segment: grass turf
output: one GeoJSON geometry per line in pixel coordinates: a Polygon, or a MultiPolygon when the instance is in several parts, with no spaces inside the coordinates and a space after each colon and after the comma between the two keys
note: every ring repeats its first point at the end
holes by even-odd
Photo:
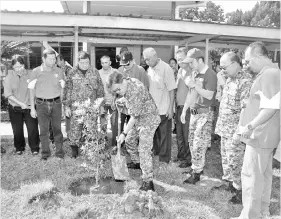
{"type": "MultiPolygon", "coordinates": [[[[68,188],[72,182],[80,178],[87,177],[91,177],[95,174],[85,170],[81,165],[84,162],[82,156],[75,160],[70,158],[69,146],[65,146],[67,155],[63,160],[53,157],[45,161],[41,161],[39,156],[32,156],[28,147],[24,155],[18,156],[13,154],[13,145],[12,140],[6,139],[2,139],[2,145],[8,152],[1,156],[1,218],[55,218],[59,219],[84,218],[144,218],[136,212],[132,214],[124,214],[121,209],[120,202],[121,196],[117,194],[105,195],[92,195],[72,196],[68,188]],[[38,201],[27,203],[32,196],[37,195],[54,187],[59,190],[54,202],[38,201]]],[[[232,196],[230,193],[222,191],[211,191],[212,186],[220,184],[222,173],[221,160],[219,150],[217,143],[212,145],[212,149],[206,153],[206,165],[204,169],[204,174],[196,185],[181,184],[188,177],[182,173],[184,170],[177,167],[176,163],[165,164],[159,163],[157,157],[154,160],[154,168],[156,192],[162,197],[165,211],[165,214],[158,218],[184,218],[205,219],[227,218],[238,216],[242,208],[242,205],[232,205],[227,202],[232,196]]],[[[280,164],[274,161],[274,168],[273,185],[270,210],[272,219],[280,218],[280,171],[280,164]]],[[[138,187],[141,173],[139,170],[130,170],[130,174],[135,181],[131,182],[132,187],[138,187]]],[[[111,163],[107,162],[103,176],[112,176],[111,163]]],[[[175,138],[173,136],[172,157],[176,156],[177,151],[175,138]]]]}

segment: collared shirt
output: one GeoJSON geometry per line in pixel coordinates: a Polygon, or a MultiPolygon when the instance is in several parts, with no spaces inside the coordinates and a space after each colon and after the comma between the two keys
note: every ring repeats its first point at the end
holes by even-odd
{"type": "Polygon", "coordinates": [[[253,134],[251,135],[250,139],[242,139],[242,141],[249,145],[253,147],[262,148],[276,148],[280,141],[280,75],[281,73],[279,68],[278,70],[278,65],[276,65],[272,64],[264,67],[257,76],[252,85],[249,98],[247,102],[246,108],[242,111],[239,123],[239,129],[246,126],[248,124],[259,114],[261,110],[265,108],[272,109],[276,109],[275,114],[267,121],[253,130],[253,134]]]}
{"type": "Polygon", "coordinates": [[[224,88],[219,110],[219,114],[215,132],[219,135],[224,137],[231,138],[236,130],[237,126],[239,122],[240,113],[242,109],[242,102],[248,99],[250,90],[252,84],[252,80],[249,74],[243,71],[239,71],[234,79],[229,77],[226,81],[224,88]]]}
{"type": "Polygon", "coordinates": [[[145,87],[139,80],[132,78],[127,78],[128,82],[126,94],[125,93],[124,97],[127,101],[126,105],[128,110],[128,114],[131,115],[137,119],[136,125],[139,126],[147,126],[149,122],[146,118],[149,117],[149,118],[154,117],[158,117],[159,115],[157,107],[149,92],[145,87]]]}
{"type": "MultiPolygon", "coordinates": [[[[10,96],[14,96],[15,98],[21,102],[26,103],[24,104],[30,105],[29,97],[28,82],[29,80],[28,73],[25,69],[23,73],[20,77],[16,72],[13,71],[8,74],[4,81],[4,95],[7,99],[10,96]]],[[[8,100],[9,104],[10,104],[13,106],[19,106],[18,104],[13,101],[9,99],[8,100]]]]}
{"type": "Polygon", "coordinates": [[[115,69],[111,67],[110,66],[110,71],[104,71],[103,68],[99,70],[99,73],[101,78],[104,85],[105,97],[104,95],[105,100],[105,104],[107,105],[111,105],[114,97],[113,96],[111,93],[109,93],[106,87],[106,83],[108,79],[109,74],[111,74],[115,69]]]}
{"type": "Polygon", "coordinates": [[[64,75],[63,70],[55,66],[50,70],[50,71],[45,68],[43,64],[42,65],[34,69],[33,70],[30,74],[29,79],[30,77],[30,83],[36,82],[35,83],[35,97],[45,99],[50,99],[58,97],[61,95],[61,91],[62,87],[60,83],[60,80],[64,80],[64,75]]]}
{"type": "Polygon", "coordinates": [[[217,85],[217,76],[215,72],[210,68],[206,65],[205,66],[201,72],[194,77],[198,84],[200,82],[203,89],[211,91],[215,91],[211,100],[207,99],[200,95],[198,95],[198,97],[196,100],[195,104],[194,104],[190,107],[196,109],[201,108],[205,108],[216,105],[215,104],[215,100],[217,85]]]}
{"type": "Polygon", "coordinates": [[[149,81],[150,87],[149,85],[149,90],[154,100],[159,111],[160,116],[161,115],[165,115],[167,112],[169,108],[170,104],[170,96],[169,92],[177,88],[176,81],[175,83],[174,73],[171,67],[166,63],[159,59],[159,63],[153,68],[149,67],[147,71],[148,71],[149,81]]]}
{"type": "Polygon", "coordinates": [[[66,89],[65,87],[66,93],[66,98],[64,102],[66,106],[74,108],[73,103],[81,103],[90,98],[90,99],[92,103],[98,98],[104,97],[104,86],[98,70],[90,66],[85,75],[77,68],[79,67],[74,67],[67,77],[67,81],[68,81],[66,89]]]}
{"type": "Polygon", "coordinates": [[[119,67],[118,70],[119,71],[126,77],[135,78],[142,82],[148,90],[149,88],[149,81],[148,76],[146,72],[143,67],[140,66],[136,64],[133,64],[132,68],[128,70],[126,70],[124,66],[119,67]]]}
{"type": "Polygon", "coordinates": [[[176,80],[177,85],[176,100],[177,106],[183,106],[185,103],[186,97],[190,89],[186,86],[185,82],[188,77],[191,77],[191,72],[187,73],[184,69],[180,68],[177,75],[177,82],[176,80]]]}

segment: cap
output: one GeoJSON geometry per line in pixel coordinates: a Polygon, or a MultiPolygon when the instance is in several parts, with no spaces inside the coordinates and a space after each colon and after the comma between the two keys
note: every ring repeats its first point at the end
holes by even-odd
{"type": "Polygon", "coordinates": [[[197,58],[204,57],[204,55],[202,51],[196,48],[192,48],[194,49],[189,50],[187,54],[187,57],[195,59],[197,58]]]}
{"type": "Polygon", "coordinates": [[[126,65],[131,61],[133,60],[133,56],[131,52],[127,51],[125,51],[121,56],[120,65],[123,66],[121,65],[126,65]]]}
{"type": "Polygon", "coordinates": [[[193,58],[187,56],[185,59],[180,62],[181,63],[186,63],[187,64],[193,61],[193,58]]]}

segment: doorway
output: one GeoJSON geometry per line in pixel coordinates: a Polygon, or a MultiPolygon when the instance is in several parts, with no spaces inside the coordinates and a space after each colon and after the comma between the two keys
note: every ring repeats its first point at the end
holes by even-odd
{"type": "Polygon", "coordinates": [[[100,59],[101,59],[102,56],[106,55],[110,57],[111,64],[112,68],[118,68],[119,66],[118,62],[116,62],[116,47],[97,47],[95,48],[96,56],[96,67],[99,71],[102,68],[100,59]]]}

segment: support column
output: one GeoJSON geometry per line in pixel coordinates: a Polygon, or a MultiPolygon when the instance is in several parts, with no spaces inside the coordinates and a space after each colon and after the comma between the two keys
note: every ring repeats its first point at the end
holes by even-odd
{"type": "Polygon", "coordinates": [[[78,26],[75,26],[74,29],[74,53],[73,62],[73,66],[76,66],[78,61],[78,26]]]}
{"type": "MultiPolygon", "coordinates": [[[[91,12],[91,2],[89,1],[83,1],[83,13],[88,14],[92,13],[91,12]]],[[[90,53],[90,49],[89,51],[88,48],[87,42],[83,42],[83,51],[90,53]]]]}
{"type": "MultiPolygon", "coordinates": [[[[28,51],[27,54],[27,69],[30,69],[30,55],[28,51]]],[[[26,43],[28,44],[26,44],[29,51],[30,47],[29,42],[26,43]]]]}
{"type": "MultiPolygon", "coordinates": [[[[174,19],[175,19],[175,14],[176,2],[172,1],[171,4],[171,18],[174,19]]],[[[175,53],[177,50],[176,46],[171,46],[171,58],[173,57],[177,57],[175,55],[175,53]]]]}
{"type": "Polygon", "coordinates": [[[91,64],[92,67],[96,68],[96,55],[95,48],[94,44],[92,44],[90,50],[91,64]]]}
{"type": "Polygon", "coordinates": [[[274,55],[274,62],[278,61],[277,60],[277,48],[275,48],[274,55]]]}
{"type": "Polygon", "coordinates": [[[208,52],[209,48],[209,38],[206,39],[205,52],[205,64],[208,65],[209,56],[208,52]]]}

